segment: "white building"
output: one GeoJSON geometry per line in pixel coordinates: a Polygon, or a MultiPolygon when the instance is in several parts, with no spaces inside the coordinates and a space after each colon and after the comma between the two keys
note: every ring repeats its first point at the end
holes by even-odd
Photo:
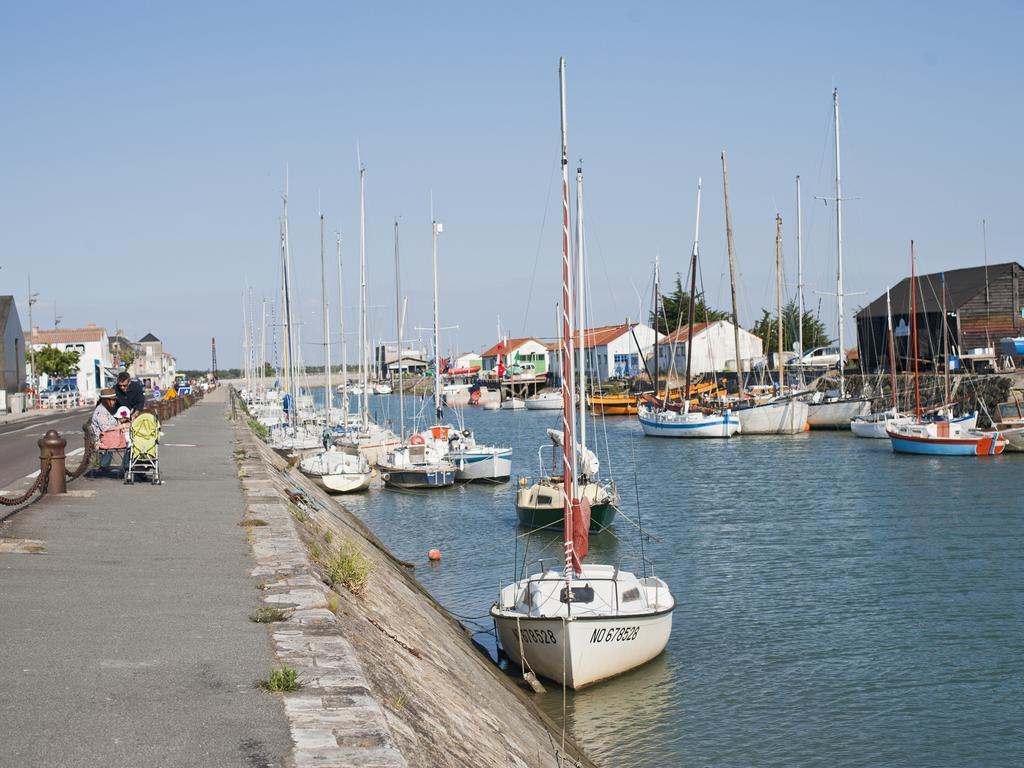
{"type": "MultiPolygon", "coordinates": [[[[642,323],[633,322],[586,329],[583,334],[584,354],[587,376],[591,382],[600,384],[612,379],[628,379],[642,374],[645,369],[641,351],[651,349],[654,339],[654,329],[642,323]]],[[[557,353],[552,356],[552,370],[560,377],[560,361],[557,353]]],[[[578,356],[580,335],[577,331],[574,341],[574,354],[578,356]]]]}
{"type": "Polygon", "coordinates": [[[483,352],[480,356],[483,372],[496,370],[499,356],[506,369],[516,366],[527,369],[531,366],[535,374],[539,375],[546,374],[550,369],[548,345],[535,337],[504,339],[483,352]]]}
{"type": "MultiPolygon", "coordinates": [[[[659,339],[658,360],[659,371],[664,374],[673,374],[680,377],[685,375],[687,354],[692,346],[693,353],[691,375],[736,370],[735,337],[733,324],[725,319],[709,323],[695,324],[692,345],[688,341],[687,327],[659,339]]],[[[746,372],[763,357],[763,343],[760,338],[741,328],[739,332],[741,364],[746,372]]],[[[653,348],[649,353],[653,358],[653,348]]]]}
{"type": "MultiPolygon", "coordinates": [[[[112,385],[116,378],[116,371],[112,370],[112,361],[106,329],[88,323],[85,328],[59,328],[50,330],[32,329],[29,341],[36,351],[50,345],[62,351],[72,350],[79,352],[79,367],[75,380],[81,396],[88,401],[92,402],[96,401],[100,389],[112,385]]],[[[53,384],[45,374],[39,374],[39,390],[47,388],[53,384]]]]}
{"type": "Polygon", "coordinates": [[[140,352],[131,365],[130,370],[134,378],[139,379],[146,388],[151,389],[157,385],[164,392],[173,385],[176,373],[176,362],[174,357],[163,350],[162,342],[150,332],[138,341],[140,352]]]}

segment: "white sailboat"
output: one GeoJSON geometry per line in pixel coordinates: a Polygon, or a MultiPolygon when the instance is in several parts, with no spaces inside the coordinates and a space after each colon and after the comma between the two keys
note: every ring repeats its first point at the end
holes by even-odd
{"type": "Polygon", "coordinates": [[[563,406],[562,398],[559,392],[553,390],[549,390],[538,393],[527,398],[524,402],[525,408],[529,410],[561,410],[563,406]]]}
{"type": "Polygon", "coordinates": [[[675,601],[666,583],[657,577],[636,575],[611,565],[582,564],[588,548],[589,503],[579,495],[576,445],[574,438],[576,415],[573,387],[571,272],[569,240],[569,201],[564,59],[560,61],[563,206],[563,329],[561,349],[562,366],[564,527],[565,569],[545,569],[500,589],[499,597],[490,610],[501,647],[512,662],[532,672],[572,688],[580,688],[627,671],[652,659],[663,651],[670,637],[675,601]]]}
{"type": "MultiPolygon", "coordinates": [[[[638,420],[645,435],[656,437],[679,438],[727,438],[740,431],[740,422],[731,409],[717,410],[692,407],[690,402],[691,390],[691,366],[692,356],[690,346],[692,342],[688,341],[683,402],[678,410],[667,407],[666,403],[660,403],[656,397],[651,401],[638,405],[638,420]]],[[[698,179],[697,208],[694,245],[691,257],[691,284],[687,339],[692,341],[696,299],[696,274],[699,249],[699,230],[701,203],[701,181],[698,179]]],[[[657,358],[654,363],[656,368],[659,364],[657,358]]]]}
{"type": "Polygon", "coordinates": [[[845,392],[845,378],[844,373],[846,358],[844,327],[845,323],[844,302],[842,238],[842,205],[840,161],[839,98],[837,88],[833,93],[835,147],[836,192],[835,197],[837,248],[837,305],[839,360],[839,389],[833,393],[816,392],[809,401],[808,423],[812,429],[818,428],[833,429],[849,429],[852,419],[869,413],[871,400],[851,397],[845,392]]]}
{"type": "Polygon", "coordinates": [[[399,446],[402,441],[389,429],[373,422],[369,415],[369,395],[371,390],[368,378],[367,356],[369,347],[367,313],[368,304],[366,272],[365,233],[365,168],[360,166],[359,172],[360,184],[360,234],[359,249],[360,259],[359,370],[360,382],[357,388],[349,388],[349,393],[359,395],[359,417],[356,424],[350,428],[335,440],[336,445],[349,452],[356,452],[366,458],[369,463],[374,464],[388,451],[399,446]]]}

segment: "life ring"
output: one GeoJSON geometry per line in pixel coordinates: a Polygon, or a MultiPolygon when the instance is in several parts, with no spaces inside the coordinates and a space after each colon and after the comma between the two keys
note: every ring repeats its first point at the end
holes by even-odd
{"type": "Polygon", "coordinates": [[[424,445],[425,441],[422,435],[418,434],[413,434],[410,439],[410,445],[424,445]]]}

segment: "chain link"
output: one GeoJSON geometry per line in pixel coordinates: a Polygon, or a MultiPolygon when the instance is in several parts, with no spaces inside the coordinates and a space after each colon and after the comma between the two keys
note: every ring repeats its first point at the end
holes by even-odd
{"type": "Polygon", "coordinates": [[[32,486],[22,495],[18,497],[11,498],[0,496],[0,505],[7,506],[18,506],[28,501],[37,491],[44,492],[49,477],[50,463],[51,459],[44,459],[44,463],[38,476],[32,486]]]}
{"type": "Polygon", "coordinates": [[[89,421],[84,423],[82,428],[84,437],[84,451],[82,460],[79,466],[73,471],[65,469],[65,473],[68,478],[72,480],[77,478],[89,467],[95,448],[94,437],[89,421]]]}

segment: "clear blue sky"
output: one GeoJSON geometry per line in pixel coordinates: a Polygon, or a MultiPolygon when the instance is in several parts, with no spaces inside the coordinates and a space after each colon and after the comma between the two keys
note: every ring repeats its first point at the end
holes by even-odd
{"type": "MultiPolygon", "coordinates": [[[[318,192],[331,230],[342,230],[351,308],[355,303],[358,210],[357,141],[368,172],[368,256],[375,336],[393,337],[392,219],[401,215],[404,293],[410,298],[409,325],[429,324],[430,193],[441,221],[442,325],[458,325],[443,346],[479,350],[494,341],[498,316],[511,334],[552,335],[559,288],[557,59],[568,58],[570,157],[584,159],[595,324],[635,317],[656,253],[667,272],[684,271],[692,242],[696,178],[703,175],[702,271],[709,302],[729,306],[719,152],[727,150],[740,283],[741,322],[748,327],[773,298],[774,215],[783,214],[788,289],[796,282],[794,176],[803,176],[807,301],[835,331],[833,291],[835,260],[832,210],[812,197],[832,194],[831,89],[840,88],[844,195],[858,198],[845,206],[846,283],[851,311],[907,273],[909,239],[916,239],[924,272],[982,263],[982,218],[987,219],[989,263],[1019,259],[1014,232],[1020,212],[1023,6],[1018,3],[479,3],[100,3],[7,3],[0,28],[0,293],[15,293],[25,326],[28,273],[39,296],[37,324],[51,327],[54,301],[63,326],[120,324],[134,339],[153,331],[177,356],[180,367],[207,367],[212,336],[217,336],[220,366],[240,364],[242,286],[247,277],[258,299],[277,291],[278,224],[285,163],[290,164],[292,250],[308,343],[319,339],[318,192]]],[[[319,349],[306,345],[307,362],[319,362],[319,349]]]]}

